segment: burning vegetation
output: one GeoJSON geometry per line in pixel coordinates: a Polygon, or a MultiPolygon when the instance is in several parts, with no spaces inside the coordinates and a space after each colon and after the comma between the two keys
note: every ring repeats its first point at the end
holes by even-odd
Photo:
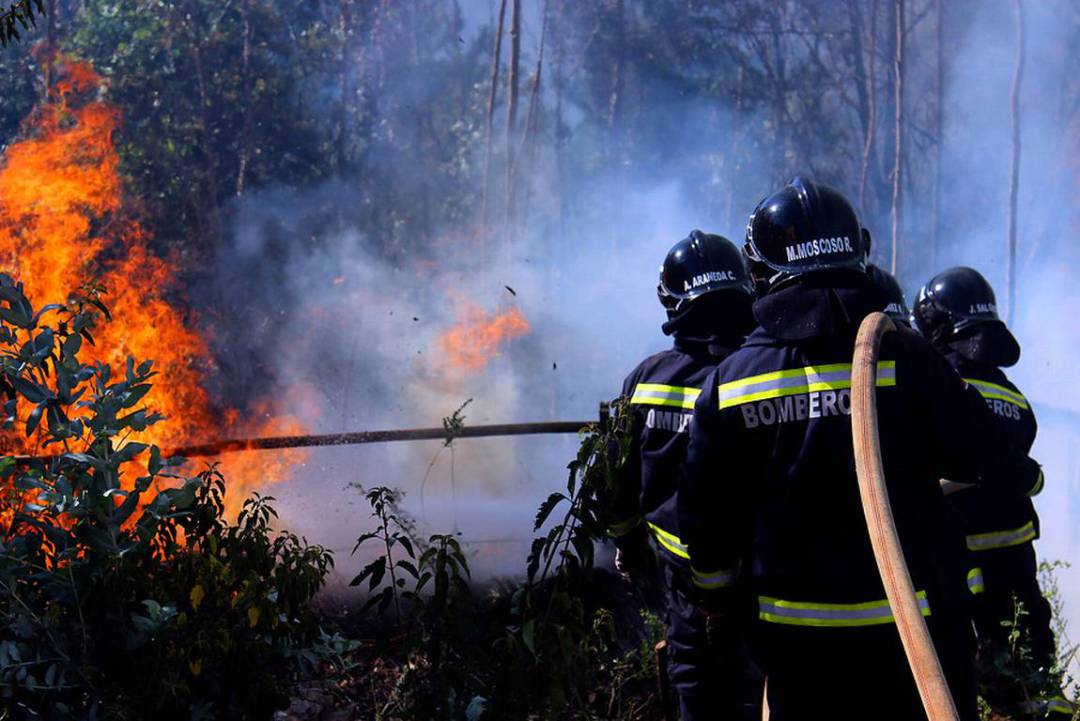
{"type": "MultiPolygon", "coordinates": [[[[208,342],[198,330],[197,319],[184,307],[177,262],[156,256],[133,205],[126,200],[115,138],[122,119],[120,111],[106,101],[102,80],[87,63],[61,57],[56,61],[56,79],[45,102],[25,121],[21,140],[8,146],[0,165],[0,268],[22,283],[31,302],[70,301],[75,293],[100,304],[98,321],[86,333],[86,358],[120,370],[128,357],[153,358],[156,371],[169,382],[149,387],[140,407],[163,416],[162,422],[124,438],[124,442],[154,443],[167,451],[211,438],[301,434],[307,430],[298,420],[280,412],[273,399],[253,399],[246,409],[224,407],[204,389],[216,372],[208,342]]],[[[274,454],[245,454],[222,463],[229,478],[225,504],[234,515],[249,492],[282,481],[306,456],[302,450],[286,449],[274,454]]],[[[6,452],[32,455],[43,452],[44,437],[39,426],[37,433],[7,432],[3,438],[6,452]]],[[[19,418],[25,421],[33,407],[23,400],[19,405],[19,418]]],[[[132,489],[133,475],[122,478],[125,490],[132,489]]]]}

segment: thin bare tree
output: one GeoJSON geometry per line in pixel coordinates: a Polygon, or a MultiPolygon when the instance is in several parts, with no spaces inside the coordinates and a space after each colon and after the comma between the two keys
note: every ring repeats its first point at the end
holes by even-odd
{"type": "Polygon", "coordinates": [[[527,217],[531,185],[528,181],[528,176],[535,153],[535,141],[538,130],[539,116],[538,111],[547,35],[550,0],[544,0],[541,13],[541,30],[539,46],[534,74],[531,82],[524,130],[519,149],[513,163],[513,176],[510,189],[510,206],[515,204],[515,191],[521,165],[525,167],[525,193],[520,211],[522,218],[527,217]]]}
{"type": "Polygon", "coordinates": [[[502,38],[506,12],[507,0],[500,0],[498,19],[496,25],[494,45],[490,78],[490,85],[486,116],[486,143],[484,161],[482,202],[481,209],[481,220],[484,226],[484,233],[487,233],[488,214],[487,210],[490,191],[490,173],[493,150],[494,114],[497,99],[498,79],[501,57],[502,38]]]}
{"type": "Polygon", "coordinates": [[[1017,214],[1021,153],[1021,134],[1020,99],[1024,65],[1024,21],[1022,0],[1014,0],[1014,8],[1016,28],[1016,48],[1010,95],[1011,150],[1007,228],[1008,257],[1007,262],[1007,304],[1006,321],[1011,324],[1016,310],[1016,259],[1018,242],[1017,233],[1017,214]]]}
{"type": "Polygon", "coordinates": [[[931,222],[930,267],[932,272],[936,272],[941,226],[941,201],[944,146],[945,78],[944,43],[944,0],[935,0],[936,28],[936,73],[934,119],[935,166],[933,180],[931,204],[931,222]]]}
{"type": "Polygon", "coordinates": [[[860,171],[859,194],[859,207],[861,212],[865,212],[866,206],[865,196],[871,157],[873,152],[877,119],[877,95],[876,78],[877,56],[877,21],[879,0],[871,0],[868,28],[869,51],[867,56],[865,76],[867,101],[867,114],[862,161],[860,171]]]}
{"type": "Polygon", "coordinates": [[[242,94],[244,98],[243,107],[242,135],[240,142],[237,176],[235,190],[236,197],[242,196],[244,192],[248,168],[252,151],[251,140],[253,132],[255,96],[251,67],[251,50],[253,35],[253,29],[251,21],[251,0],[243,0],[240,4],[242,26],[241,73],[242,94]]]}
{"type": "Polygon", "coordinates": [[[894,86],[894,133],[895,137],[890,220],[891,224],[891,272],[895,275],[897,271],[902,195],[902,171],[904,144],[904,121],[903,88],[905,69],[905,60],[904,55],[906,35],[905,18],[905,0],[896,0],[895,11],[895,30],[896,36],[894,62],[895,81],[894,86]]]}
{"type": "Polygon", "coordinates": [[[514,153],[514,141],[516,129],[516,120],[519,95],[519,83],[521,40],[521,0],[512,0],[511,9],[510,34],[510,54],[508,68],[508,92],[505,153],[506,177],[506,205],[507,222],[511,220],[513,211],[512,204],[512,192],[514,153]]]}

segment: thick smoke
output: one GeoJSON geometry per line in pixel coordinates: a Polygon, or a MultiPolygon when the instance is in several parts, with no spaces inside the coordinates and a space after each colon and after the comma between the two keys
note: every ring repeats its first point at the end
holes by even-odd
{"type": "MultiPolygon", "coordinates": [[[[315,399],[306,419],[313,432],[437,425],[467,398],[466,423],[593,419],[599,401],[617,395],[623,377],[641,358],[667,345],[658,328],[664,316],[655,299],[656,270],[668,246],[696,226],[740,240],[747,214],[779,172],[766,160],[723,176],[702,176],[697,159],[731,145],[733,128],[768,122],[768,118],[671,92],[670,104],[649,111],[672,120],[669,146],[651,149],[663,164],[614,169],[563,189],[574,212],[564,227],[554,223],[558,178],[551,155],[542,153],[534,171],[531,222],[520,224],[509,252],[478,256],[468,251],[475,240],[448,226],[443,251],[387,259],[363,236],[349,229],[348,215],[360,204],[346,176],[313,188],[248,194],[233,210],[232,243],[220,254],[215,293],[242,315],[243,333],[231,334],[232,377],[309,389],[315,399]],[[437,334],[455,322],[461,298],[489,310],[519,307],[531,325],[531,333],[513,341],[479,373],[448,377],[441,370],[437,334]]],[[[1028,3],[1028,67],[1023,98],[1023,160],[1020,200],[1019,305],[1014,325],[1025,354],[1011,375],[1033,402],[1042,425],[1034,454],[1046,465],[1047,489],[1039,500],[1043,539],[1036,545],[1043,559],[1075,559],[1080,539],[1073,529],[1080,514],[1080,373],[1076,368],[1080,292],[1069,282],[1076,260],[1076,169],[1062,162],[1078,148],[1068,145],[1054,93],[1070,71],[1055,52],[1064,41],[1052,4],[1028,3]]],[[[368,524],[366,505],[348,483],[399,486],[424,532],[461,531],[485,573],[519,570],[535,507],[562,484],[577,443],[571,437],[529,437],[516,439],[460,440],[451,451],[437,442],[377,445],[316,451],[291,482],[273,491],[283,500],[287,523],[316,541],[344,550],[368,524]]],[[[950,23],[942,213],[945,232],[932,269],[924,236],[902,238],[902,280],[910,295],[930,273],[953,264],[970,264],[989,276],[1004,307],[1009,120],[1008,89],[1014,39],[1009,2],[975,3],[968,21],[950,23]]],[[[466,3],[467,39],[492,17],[490,2],[466,3]]],[[[1071,614],[1080,613],[1080,568],[1062,574],[1071,614]]],[[[882,254],[887,216],[863,218],[878,238],[877,252],[882,254]]],[[[538,18],[530,14],[526,30],[526,58],[536,52],[538,18]]],[[[821,176],[854,197],[858,178],[821,176]]],[[[913,93],[933,85],[929,77],[912,77],[913,93]]],[[[825,155],[811,160],[814,168],[834,167],[825,155]]],[[[566,109],[571,127],[582,114],[566,109]]],[[[909,206],[909,216],[930,211],[909,206]]],[[[932,161],[914,156],[912,167],[932,161]]]]}

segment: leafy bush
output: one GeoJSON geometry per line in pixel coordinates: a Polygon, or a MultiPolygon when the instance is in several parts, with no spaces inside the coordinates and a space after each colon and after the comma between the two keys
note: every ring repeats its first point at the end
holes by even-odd
{"type": "Polygon", "coordinates": [[[93,343],[93,326],[108,317],[95,292],[74,296],[67,304],[34,310],[17,283],[0,274],[0,391],[6,395],[4,427],[9,443],[16,433],[35,439],[31,446],[55,455],[0,460],[4,526],[0,535],[0,701],[17,715],[50,719],[265,719],[284,702],[288,683],[306,665],[348,648],[320,631],[309,604],[332,566],[332,554],[289,533],[273,533],[273,498],[256,496],[246,502],[235,524],[225,521],[224,480],[213,466],[191,479],[179,475],[182,459],[165,459],[157,447],[127,439],[161,419],[141,404],[153,378],[152,362],[129,359],[121,376],[104,364],[85,365],[78,360],[83,343],[93,343]]]}

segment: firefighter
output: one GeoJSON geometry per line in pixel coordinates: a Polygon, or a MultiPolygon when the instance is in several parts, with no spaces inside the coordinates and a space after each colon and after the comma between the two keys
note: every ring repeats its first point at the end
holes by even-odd
{"type": "Polygon", "coordinates": [[[710,647],[708,618],[697,612],[690,583],[689,558],[677,521],[675,494],[678,468],[684,457],[693,407],[703,382],[717,363],[738,347],[752,326],[750,282],[739,249],[725,238],[695,230],[672,247],[661,266],[657,293],[668,317],[661,330],[673,339],[673,346],[642,361],[625,380],[621,394],[629,400],[633,416],[631,453],[619,479],[614,515],[616,522],[608,529],[617,546],[616,567],[632,583],[646,582],[650,562],[658,561],[667,625],[667,647],[670,684],[676,693],[682,721],[733,717],[740,712],[760,716],[760,688],[747,692],[757,709],[737,710],[735,680],[746,677],[745,654],[722,656],[710,647]],[[729,713],[717,715],[720,707],[728,709],[729,713]]]}
{"type": "Polygon", "coordinates": [[[881,310],[896,323],[910,328],[910,311],[907,306],[901,286],[895,277],[890,273],[873,264],[867,264],[867,273],[871,280],[886,297],[886,304],[881,310]]]}
{"type": "MultiPolygon", "coordinates": [[[[677,494],[679,526],[692,563],[692,582],[704,592],[700,604],[715,617],[729,614],[732,627],[741,624],[735,579],[749,585],[757,600],[750,655],[767,677],[771,721],[925,718],[878,572],[860,504],[851,430],[851,364],[855,337],[862,318],[888,303],[865,272],[865,250],[856,213],[839,191],[799,177],[761,201],[750,218],[744,248],[752,278],[761,295],[752,306],[758,329],[708,377],[695,405],[688,450],[677,494]]],[[[977,719],[969,593],[957,559],[964,552],[956,534],[949,544],[939,478],[944,476],[1026,492],[1040,484],[1041,471],[1033,460],[996,442],[989,412],[938,353],[913,331],[902,328],[885,336],[877,374],[879,426],[893,512],[919,600],[964,721],[977,719]]]]}
{"type": "MultiPolygon", "coordinates": [[[[971,487],[947,495],[947,503],[959,519],[974,566],[981,568],[984,589],[976,599],[974,619],[980,647],[980,682],[983,696],[1000,712],[1009,716],[1059,714],[1071,719],[1073,711],[1058,695],[1050,674],[1055,664],[1055,641],[1051,626],[1051,610],[1038,585],[1036,554],[1032,543],[1039,536],[1039,520],[1030,497],[991,487],[971,487]],[[1024,658],[1013,658],[1009,636],[1014,627],[1020,634],[1020,645],[1030,651],[1024,658]],[[1042,699],[1032,708],[1030,698],[1042,699]],[[1023,605],[1019,614],[1014,600],[1023,605]]],[[[913,316],[919,331],[938,349],[972,389],[984,399],[1001,432],[1019,452],[1028,453],[1034,441],[1037,427],[1030,403],[1001,369],[1017,363],[1021,348],[1005,324],[998,317],[993,289],[981,274],[968,267],[954,267],[934,276],[918,291],[913,316]]]]}

